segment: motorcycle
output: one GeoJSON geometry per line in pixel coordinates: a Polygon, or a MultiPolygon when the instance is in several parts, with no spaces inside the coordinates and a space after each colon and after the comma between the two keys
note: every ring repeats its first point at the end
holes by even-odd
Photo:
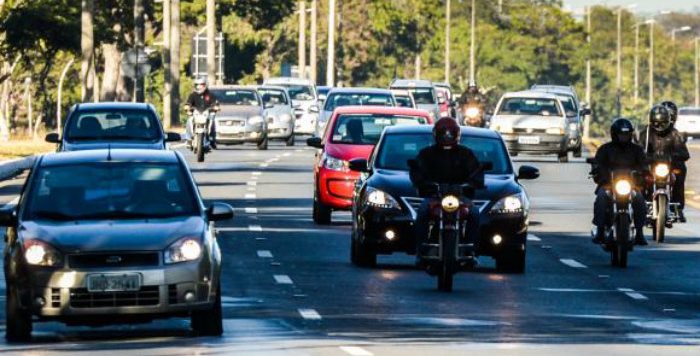
{"type": "Polygon", "coordinates": [[[193,133],[191,149],[197,158],[197,162],[203,162],[205,153],[211,150],[209,133],[212,123],[214,122],[215,110],[210,110],[209,109],[202,111],[194,110],[192,114],[192,135],[193,133]]]}
{"type": "Polygon", "coordinates": [[[467,105],[462,108],[462,124],[466,126],[479,127],[484,127],[485,123],[484,112],[480,107],[471,105],[467,105]]]}
{"type": "Polygon", "coordinates": [[[459,270],[473,265],[475,247],[467,235],[468,220],[470,209],[474,208],[467,196],[472,196],[474,189],[470,184],[457,185],[441,184],[434,184],[430,188],[432,194],[425,194],[433,197],[429,200],[429,233],[428,238],[419,248],[420,257],[426,267],[427,272],[438,277],[437,286],[440,291],[452,291],[454,274],[459,270]]]}
{"type": "Polygon", "coordinates": [[[650,197],[647,201],[647,223],[652,229],[654,242],[663,243],[665,238],[665,228],[672,228],[674,222],[679,220],[677,211],[680,207],[679,203],[671,203],[672,189],[675,179],[675,175],[671,168],[671,160],[663,157],[659,157],[654,160],[652,165],[653,181],[651,185],[650,197]]]}
{"type": "MultiPolygon", "coordinates": [[[[609,193],[612,197],[613,203],[611,226],[606,226],[605,236],[607,241],[601,245],[605,251],[610,253],[612,266],[626,268],[628,264],[628,253],[633,250],[634,242],[634,229],[632,211],[632,195],[636,194],[633,190],[635,172],[628,170],[617,170],[612,173],[612,177],[613,187],[609,193]]],[[[592,158],[588,158],[587,162],[593,166],[591,175],[595,174],[595,167],[596,161],[592,158]]],[[[592,236],[595,236],[596,231],[592,231],[592,236]]]]}

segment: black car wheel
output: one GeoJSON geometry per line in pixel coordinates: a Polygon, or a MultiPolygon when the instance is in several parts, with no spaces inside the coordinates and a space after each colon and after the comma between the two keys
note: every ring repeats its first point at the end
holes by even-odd
{"type": "Polygon", "coordinates": [[[32,319],[30,311],[22,307],[19,298],[17,287],[7,286],[6,293],[6,340],[10,342],[23,342],[31,340],[32,324],[32,319]]]}
{"type": "Polygon", "coordinates": [[[295,142],[295,136],[293,132],[288,139],[287,137],[286,144],[286,146],[294,146],[295,142]]]}
{"type": "Polygon", "coordinates": [[[262,140],[257,143],[257,146],[258,150],[267,150],[268,148],[268,139],[266,135],[262,140]]]}
{"type": "Polygon", "coordinates": [[[196,311],[191,314],[191,326],[196,335],[201,336],[219,336],[223,334],[222,308],[221,301],[221,294],[220,283],[217,287],[217,292],[214,304],[211,310],[205,311],[196,311]]]}
{"type": "Polygon", "coordinates": [[[323,225],[327,225],[331,223],[331,216],[332,210],[328,207],[324,205],[315,197],[313,204],[313,220],[316,224],[323,225]]]}
{"type": "Polygon", "coordinates": [[[582,157],[583,145],[581,144],[579,144],[575,149],[573,153],[573,156],[576,158],[580,158],[582,157]]]}
{"type": "Polygon", "coordinates": [[[361,230],[354,231],[351,239],[351,260],[354,265],[362,267],[372,267],[376,266],[376,262],[377,256],[376,252],[365,244],[359,241],[361,236],[355,236],[355,234],[361,234],[361,230]]]}
{"type": "Polygon", "coordinates": [[[562,152],[564,153],[559,153],[558,157],[558,161],[561,163],[567,163],[569,160],[568,156],[568,152],[562,152]]]}
{"type": "Polygon", "coordinates": [[[526,250],[513,250],[515,251],[506,252],[502,253],[499,257],[496,258],[496,267],[499,272],[508,273],[516,273],[521,274],[525,272],[526,260],[526,250]]]}

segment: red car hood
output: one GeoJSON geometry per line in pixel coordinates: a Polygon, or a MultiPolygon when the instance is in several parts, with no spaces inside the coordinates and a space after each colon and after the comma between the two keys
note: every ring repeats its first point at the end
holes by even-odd
{"type": "Polygon", "coordinates": [[[326,144],[325,149],[325,153],[335,158],[347,161],[360,158],[364,159],[368,159],[371,153],[374,148],[374,145],[360,145],[338,144],[326,144]]]}

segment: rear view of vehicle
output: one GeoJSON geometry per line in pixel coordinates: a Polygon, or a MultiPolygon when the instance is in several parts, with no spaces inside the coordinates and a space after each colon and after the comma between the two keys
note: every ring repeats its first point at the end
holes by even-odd
{"type": "Polygon", "coordinates": [[[210,88],[220,105],[220,111],[216,117],[216,140],[217,144],[229,145],[248,143],[255,143],[259,149],[264,150],[268,147],[267,124],[264,119],[263,112],[263,105],[256,89],[252,87],[234,86],[210,88]]]}
{"type": "Polygon", "coordinates": [[[692,137],[692,138],[700,136],[700,107],[680,107],[678,113],[678,117],[676,122],[675,127],[678,131],[686,135],[686,137],[692,137]]]}
{"type": "Polygon", "coordinates": [[[490,121],[490,128],[501,134],[511,154],[516,155],[520,153],[545,154],[556,154],[560,162],[568,162],[568,157],[570,133],[567,129],[567,118],[560,100],[555,94],[529,91],[523,92],[506,93],[500,100],[495,112],[490,121]]]}
{"type": "Polygon", "coordinates": [[[282,86],[286,88],[291,99],[295,112],[296,119],[295,124],[295,134],[300,135],[302,134],[311,135],[315,134],[320,110],[319,107],[316,88],[312,82],[307,79],[284,77],[270,78],[264,81],[263,85],[282,86]]]}
{"type": "Polygon", "coordinates": [[[409,91],[413,97],[416,107],[416,108],[424,110],[428,112],[433,120],[440,118],[440,111],[437,94],[432,82],[425,80],[396,79],[390,84],[390,89],[394,90],[396,89],[409,91]]]}
{"type": "Polygon", "coordinates": [[[315,135],[319,137],[323,135],[325,128],[335,109],[340,107],[349,106],[396,106],[396,102],[394,97],[390,91],[385,89],[367,88],[336,88],[329,92],[322,111],[318,121],[315,135]]]}
{"type": "Polygon", "coordinates": [[[287,146],[293,146],[295,141],[294,129],[295,123],[295,114],[288,94],[286,88],[282,87],[264,86],[257,89],[264,105],[264,111],[267,124],[267,135],[270,140],[284,140],[287,146]]]}

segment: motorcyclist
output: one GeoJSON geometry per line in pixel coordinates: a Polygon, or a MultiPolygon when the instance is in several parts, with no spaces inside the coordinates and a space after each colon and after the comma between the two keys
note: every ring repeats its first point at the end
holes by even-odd
{"type": "Polygon", "coordinates": [[[678,217],[680,222],[687,222],[683,212],[685,204],[685,181],[687,173],[686,161],[690,159],[690,154],[683,136],[674,126],[677,116],[677,107],[673,102],[665,101],[651,109],[649,116],[649,125],[640,132],[639,142],[644,149],[649,161],[653,160],[656,156],[671,157],[671,167],[675,174],[675,180],[672,191],[671,202],[679,204],[678,217]]]}
{"type": "Polygon", "coordinates": [[[466,113],[466,110],[471,107],[476,107],[481,114],[482,125],[483,123],[483,116],[485,111],[486,103],[486,98],[480,91],[476,83],[475,82],[471,82],[465,92],[461,95],[459,103],[460,111],[463,117],[466,113]]]}
{"type": "MultiPolygon", "coordinates": [[[[434,184],[460,184],[471,183],[476,189],[484,186],[484,175],[479,162],[472,150],[460,144],[461,130],[459,125],[454,118],[446,117],[438,120],[433,128],[434,144],[421,150],[411,166],[410,173],[411,181],[421,197],[429,197],[429,187],[434,184]]],[[[424,199],[417,216],[416,233],[417,263],[420,264],[420,247],[429,234],[429,199],[424,199]]],[[[475,241],[478,235],[479,214],[477,209],[470,209],[470,215],[468,219],[468,239],[475,241]]]]}
{"type": "MultiPolygon", "coordinates": [[[[611,174],[614,170],[622,169],[636,171],[639,175],[648,172],[645,156],[642,147],[632,142],[634,131],[634,125],[626,118],[617,118],[611,125],[610,132],[612,140],[599,148],[595,156],[596,166],[594,173],[594,178],[597,185],[596,191],[596,199],[594,205],[594,213],[593,224],[597,227],[595,236],[593,240],[594,243],[604,243],[606,227],[611,226],[612,208],[613,203],[611,191],[612,187],[611,174]]],[[[633,217],[635,229],[635,245],[647,245],[643,232],[646,216],[646,206],[644,197],[639,188],[639,184],[633,184],[632,201],[633,217]]]]}
{"type": "MultiPolygon", "coordinates": [[[[201,78],[197,78],[194,82],[194,89],[186,101],[185,108],[188,113],[188,118],[186,126],[186,136],[187,144],[191,145],[193,134],[193,120],[192,115],[194,110],[201,112],[208,110],[219,111],[219,103],[215,97],[209,90],[205,79],[201,78]]],[[[212,148],[216,149],[216,127],[215,122],[211,121],[210,126],[209,140],[212,148]]]]}

